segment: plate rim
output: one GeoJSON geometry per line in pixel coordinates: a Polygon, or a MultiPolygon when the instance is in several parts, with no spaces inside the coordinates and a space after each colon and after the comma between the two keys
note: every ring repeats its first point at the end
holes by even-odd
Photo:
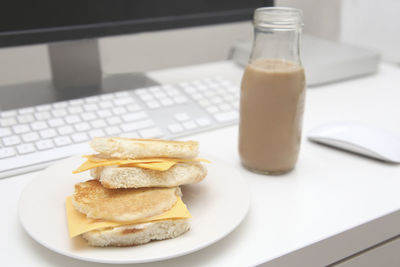
{"type": "MultiPolygon", "coordinates": [[[[249,211],[251,202],[250,197],[250,189],[248,184],[238,170],[238,174],[236,180],[240,181],[242,186],[244,187],[242,191],[242,200],[246,201],[244,211],[238,217],[233,224],[215,238],[211,239],[210,240],[192,248],[182,251],[180,251],[159,257],[155,256],[138,259],[131,258],[127,259],[112,259],[89,257],[83,256],[78,253],[71,252],[71,251],[59,248],[45,241],[39,237],[24,224],[26,223],[23,218],[22,211],[23,200],[25,193],[36,180],[43,179],[43,173],[56,166],[61,165],[65,162],[80,157],[75,155],[59,161],[45,169],[39,173],[25,185],[19,197],[18,204],[18,215],[19,223],[30,238],[45,248],[64,256],[88,262],[112,264],[131,264],[155,262],[171,259],[191,254],[218,242],[229,235],[231,233],[241,224],[246,217],[249,211]]],[[[226,165],[226,162],[217,157],[202,153],[202,156],[212,159],[213,165],[215,161],[222,164],[219,165],[226,165]]],[[[233,172],[232,168],[229,168],[229,172],[233,172]]],[[[106,247],[97,249],[108,249],[106,247]]]]}

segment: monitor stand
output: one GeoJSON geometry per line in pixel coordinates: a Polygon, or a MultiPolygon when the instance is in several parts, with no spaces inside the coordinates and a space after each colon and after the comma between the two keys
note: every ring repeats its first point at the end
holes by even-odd
{"type": "Polygon", "coordinates": [[[39,105],[101,94],[157,85],[158,83],[148,77],[143,73],[130,73],[107,75],[102,74],[98,41],[90,39],[77,41],[64,42],[49,44],[48,47],[52,76],[52,80],[31,82],[27,83],[4,86],[0,86],[0,110],[7,110],[39,105]]]}

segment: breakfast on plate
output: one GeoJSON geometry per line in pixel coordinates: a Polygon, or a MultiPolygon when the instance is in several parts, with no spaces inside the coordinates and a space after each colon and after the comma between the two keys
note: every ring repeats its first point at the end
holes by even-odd
{"type": "Polygon", "coordinates": [[[191,216],[181,198],[182,194],[180,185],[200,182],[207,175],[207,168],[200,162],[209,162],[203,159],[196,158],[198,154],[198,143],[193,141],[174,141],[150,139],[134,139],[115,137],[93,138],[89,145],[99,154],[84,156],[86,160],[74,173],[90,170],[94,179],[75,184],[75,194],[67,197],[66,206],[68,225],[70,237],[82,236],[92,246],[129,246],[145,244],[153,240],[160,240],[174,238],[188,231],[190,227],[188,220],[191,216]]]}

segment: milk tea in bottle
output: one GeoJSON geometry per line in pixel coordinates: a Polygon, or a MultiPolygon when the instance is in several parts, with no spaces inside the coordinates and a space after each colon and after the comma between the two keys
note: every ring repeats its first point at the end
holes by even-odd
{"type": "Polygon", "coordinates": [[[302,118],[304,110],[305,86],[305,76],[301,62],[299,50],[302,24],[302,12],[297,8],[260,8],[255,11],[254,20],[255,37],[249,62],[245,69],[241,86],[239,137],[239,153],[243,166],[250,170],[266,174],[280,174],[293,170],[298,157],[301,139],[302,118]]]}

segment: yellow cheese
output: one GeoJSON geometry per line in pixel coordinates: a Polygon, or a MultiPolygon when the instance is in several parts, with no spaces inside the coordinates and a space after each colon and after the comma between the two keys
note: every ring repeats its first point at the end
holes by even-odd
{"type": "Polygon", "coordinates": [[[172,161],[165,161],[163,162],[146,162],[142,163],[126,164],[118,165],[121,167],[137,167],[142,168],[155,170],[160,171],[165,171],[169,169],[177,163],[178,162],[172,161]]]}
{"type": "Polygon", "coordinates": [[[79,212],[73,207],[72,202],[72,196],[68,196],[66,200],[66,210],[68,226],[69,234],[71,238],[79,235],[89,231],[110,227],[118,227],[118,226],[152,222],[165,220],[180,219],[184,219],[191,218],[191,216],[185,205],[179,197],[176,203],[171,209],[167,211],[162,214],[145,219],[128,222],[119,222],[96,220],[87,218],[85,214],[79,212]]]}
{"type": "Polygon", "coordinates": [[[72,172],[77,173],[85,171],[91,169],[99,167],[116,165],[123,167],[137,167],[155,170],[160,171],[166,171],[177,163],[182,162],[210,162],[200,158],[190,159],[168,158],[156,158],[134,159],[111,159],[101,158],[95,155],[88,155],[83,157],[88,159],[77,169],[72,172]]]}

